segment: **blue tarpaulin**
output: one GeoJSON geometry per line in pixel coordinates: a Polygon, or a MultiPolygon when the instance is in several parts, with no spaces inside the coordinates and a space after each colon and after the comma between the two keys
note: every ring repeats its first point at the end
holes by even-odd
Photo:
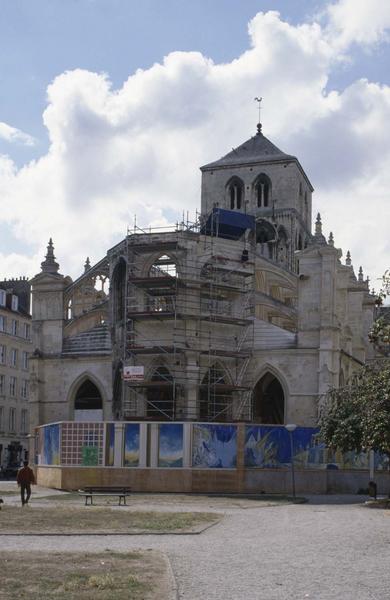
{"type": "Polygon", "coordinates": [[[235,239],[239,239],[247,229],[255,230],[255,217],[235,211],[218,208],[213,208],[201,230],[201,233],[208,235],[213,235],[224,238],[235,239]]]}

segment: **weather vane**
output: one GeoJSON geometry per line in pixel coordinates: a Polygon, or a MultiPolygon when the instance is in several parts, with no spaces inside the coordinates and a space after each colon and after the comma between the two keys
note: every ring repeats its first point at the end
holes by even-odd
{"type": "Polygon", "coordinates": [[[261,103],[263,99],[262,97],[255,97],[254,100],[259,103],[258,104],[259,116],[258,123],[261,124],[261,103]]]}

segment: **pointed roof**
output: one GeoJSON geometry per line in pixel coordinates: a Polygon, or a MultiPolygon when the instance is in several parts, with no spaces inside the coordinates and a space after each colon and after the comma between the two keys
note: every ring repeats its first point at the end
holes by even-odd
{"type": "Polygon", "coordinates": [[[267,138],[263,134],[261,130],[261,124],[259,124],[257,134],[236,148],[220,159],[216,161],[203,166],[200,170],[219,167],[253,163],[276,161],[280,160],[286,162],[294,161],[298,162],[296,157],[285,153],[277,147],[267,138]]]}

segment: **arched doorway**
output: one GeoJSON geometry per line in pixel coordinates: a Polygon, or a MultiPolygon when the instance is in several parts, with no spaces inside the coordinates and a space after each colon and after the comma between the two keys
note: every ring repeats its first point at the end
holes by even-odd
{"type": "Polygon", "coordinates": [[[103,421],[103,406],[102,397],[96,385],[89,379],[86,379],[79,387],[75,395],[74,408],[74,421],[103,421]]]}
{"type": "Polygon", "coordinates": [[[173,378],[167,367],[157,367],[151,378],[152,385],[147,389],[147,409],[146,413],[148,418],[159,420],[173,420],[175,415],[174,392],[173,378]]]}
{"type": "Polygon", "coordinates": [[[207,372],[204,377],[200,386],[199,405],[199,412],[200,420],[205,421],[217,421],[222,422],[229,421],[231,418],[232,392],[225,373],[222,368],[217,365],[213,365],[207,372]]]}
{"type": "Polygon", "coordinates": [[[257,382],[253,392],[253,418],[255,422],[266,424],[284,424],[284,407],[285,401],[283,389],[278,379],[272,373],[268,372],[257,382]]]}

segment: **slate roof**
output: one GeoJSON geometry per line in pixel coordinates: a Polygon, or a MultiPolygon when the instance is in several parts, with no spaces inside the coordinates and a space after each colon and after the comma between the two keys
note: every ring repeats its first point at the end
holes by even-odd
{"type": "Polygon", "coordinates": [[[111,353],[111,338],[109,329],[107,325],[99,325],[90,330],[64,339],[62,354],[65,355],[88,355],[107,354],[111,353]]]}
{"type": "Polygon", "coordinates": [[[256,135],[252,137],[217,161],[204,165],[200,170],[218,167],[264,162],[268,162],[277,160],[289,162],[294,161],[298,162],[296,157],[285,153],[277,147],[267,138],[262,134],[260,129],[256,135]]]}

